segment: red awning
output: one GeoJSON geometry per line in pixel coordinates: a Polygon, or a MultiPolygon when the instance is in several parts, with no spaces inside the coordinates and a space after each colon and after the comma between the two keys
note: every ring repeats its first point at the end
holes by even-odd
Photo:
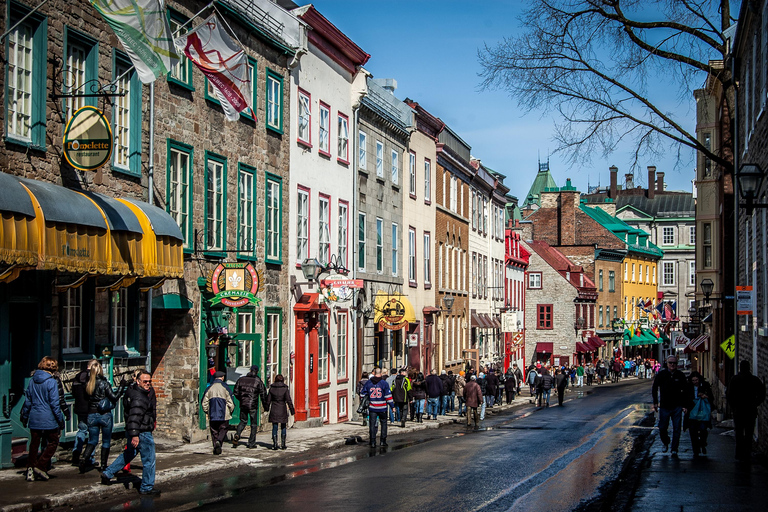
{"type": "Polygon", "coordinates": [[[579,353],[587,353],[592,351],[593,349],[585,343],[580,342],[576,342],[576,352],[579,353]]]}
{"type": "Polygon", "coordinates": [[[601,346],[606,346],[606,344],[600,337],[595,335],[596,336],[593,336],[589,337],[588,341],[596,348],[603,347],[601,346]]]}
{"type": "Polygon", "coordinates": [[[425,306],[422,311],[423,311],[423,314],[427,315],[436,313],[440,311],[440,308],[429,306],[425,306]]]}
{"type": "Polygon", "coordinates": [[[328,308],[326,304],[318,304],[319,293],[304,293],[297,303],[294,307],[294,312],[305,312],[313,310],[319,310],[328,311],[328,308]]]}
{"type": "Polygon", "coordinates": [[[482,322],[478,314],[476,313],[472,313],[471,316],[471,327],[474,328],[484,328],[485,326],[484,322],[482,322]]]}
{"type": "Polygon", "coordinates": [[[536,344],[535,352],[538,353],[543,353],[552,354],[553,352],[553,343],[551,342],[540,342],[536,344]]]}
{"type": "Polygon", "coordinates": [[[684,349],[684,353],[704,352],[704,351],[708,350],[709,334],[705,333],[700,335],[688,343],[684,349]]]}

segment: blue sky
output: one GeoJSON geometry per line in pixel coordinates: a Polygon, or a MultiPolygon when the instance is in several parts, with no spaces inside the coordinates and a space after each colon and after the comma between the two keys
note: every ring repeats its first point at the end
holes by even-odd
{"type": "MultiPolygon", "coordinates": [[[[507,176],[505,183],[522,202],[536,174],[539,156],[543,162],[555,148],[553,119],[534,112],[524,115],[515,101],[502,91],[479,91],[479,65],[476,51],[486,43],[491,45],[519,30],[517,16],[525,2],[517,0],[483,2],[416,0],[317,0],[312,3],[328,19],[371,56],[365,67],[377,78],[394,78],[398,85],[396,94],[399,99],[411,98],[441,119],[472,147],[472,155],[491,168],[507,176]]],[[[619,168],[620,179],[629,169],[632,159],[631,148],[627,147],[616,151],[607,158],[597,155],[589,166],[568,167],[560,154],[550,155],[550,168],[557,185],[562,185],[570,177],[576,187],[585,192],[588,183],[607,185],[609,180],[608,168],[613,164],[619,168]]],[[[690,190],[694,172],[693,152],[684,150],[687,160],[676,171],[674,154],[665,160],[642,162],[636,182],[645,185],[648,165],[657,165],[657,171],[663,171],[669,189],[690,190]]],[[[696,125],[692,94],[688,105],[678,105],[676,96],[670,97],[666,108],[683,112],[690,121],[685,127],[692,131],[696,125]]]]}

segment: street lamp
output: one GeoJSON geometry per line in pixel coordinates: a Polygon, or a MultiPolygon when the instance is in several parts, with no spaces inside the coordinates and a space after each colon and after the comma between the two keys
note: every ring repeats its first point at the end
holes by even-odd
{"type": "Polygon", "coordinates": [[[705,301],[709,302],[709,299],[713,291],[714,287],[714,282],[710,278],[706,278],[701,281],[700,286],[703,293],[705,297],[705,301]]]}
{"type": "Polygon", "coordinates": [[[737,175],[738,182],[741,195],[746,200],[746,204],[738,204],[746,209],[748,216],[752,214],[753,209],[758,208],[768,208],[768,204],[754,202],[761,188],[764,177],[763,171],[758,164],[742,164],[737,175]]]}
{"type": "Polygon", "coordinates": [[[316,281],[323,269],[323,265],[315,258],[306,258],[301,264],[301,269],[305,279],[311,282],[316,281]]]}

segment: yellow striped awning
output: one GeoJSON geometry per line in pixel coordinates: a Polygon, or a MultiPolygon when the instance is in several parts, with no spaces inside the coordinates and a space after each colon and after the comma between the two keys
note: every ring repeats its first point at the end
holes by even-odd
{"type": "Polygon", "coordinates": [[[178,227],[170,216],[162,210],[139,201],[118,199],[87,191],[75,191],[54,184],[12,176],[0,172],[0,212],[2,219],[0,226],[0,282],[13,280],[22,269],[56,270],[62,272],[87,275],[120,276],[128,278],[155,277],[180,277],[183,273],[183,238],[178,227]],[[153,231],[154,224],[161,227],[160,234],[153,231]],[[169,228],[172,223],[176,230],[169,228]]]}

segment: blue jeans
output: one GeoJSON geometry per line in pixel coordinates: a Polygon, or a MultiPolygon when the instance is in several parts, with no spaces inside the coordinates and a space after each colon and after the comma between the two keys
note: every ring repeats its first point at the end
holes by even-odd
{"type": "Polygon", "coordinates": [[[484,400],[481,401],[480,414],[480,419],[481,421],[484,420],[485,416],[486,408],[486,401],[484,400]]]}
{"type": "Polygon", "coordinates": [[[92,413],[88,415],[87,425],[88,427],[88,444],[95,447],[98,443],[100,430],[102,435],[102,448],[110,448],[111,436],[113,428],[113,418],[111,412],[109,412],[104,414],[92,413]]]}
{"type": "Polygon", "coordinates": [[[400,409],[396,407],[392,409],[390,406],[389,411],[390,422],[393,423],[400,421],[400,409]]]}
{"type": "Polygon", "coordinates": [[[450,408],[450,412],[454,412],[455,406],[456,391],[452,391],[450,397],[449,402],[450,408]]]}
{"type": "Polygon", "coordinates": [[[441,415],[446,415],[448,411],[450,399],[450,395],[443,395],[441,398],[441,415]]]}
{"type": "Polygon", "coordinates": [[[464,408],[465,401],[463,397],[462,396],[458,396],[458,414],[460,415],[464,412],[465,406],[464,408]]]}
{"type": "Polygon", "coordinates": [[[138,452],[140,454],[142,465],[142,475],[140,491],[145,492],[152,490],[154,486],[155,476],[155,444],[151,432],[143,432],[138,435],[139,441],[138,448],[133,448],[130,437],[125,449],[117,458],[104,472],[105,477],[111,478],[127,464],[131,462],[138,452]]]}
{"type": "Polygon", "coordinates": [[[434,398],[427,398],[427,416],[437,416],[438,412],[440,397],[434,398]]]}
{"type": "Polygon", "coordinates": [[[659,422],[658,424],[660,437],[663,444],[668,445],[670,444],[670,440],[668,432],[669,421],[672,420],[673,432],[671,443],[671,450],[676,452],[678,449],[681,432],[682,416],[682,407],[668,408],[663,408],[659,407],[659,422]]]}
{"type": "Polygon", "coordinates": [[[276,423],[272,423],[272,437],[275,438],[277,437],[278,430],[278,426],[279,424],[280,428],[281,437],[286,437],[287,433],[287,423],[282,423],[280,424],[276,423]]]}
{"type": "Polygon", "coordinates": [[[87,415],[78,415],[78,430],[76,434],[75,442],[73,450],[73,456],[81,454],[83,448],[86,443],[88,435],[87,415]]]}
{"type": "Polygon", "coordinates": [[[542,401],[548,405],[550,404],[550,399],[551,389],[544,389],[546,390],[542,390],[542,401]]]}
{"type": "Polygon", "coordinates": [[[387,436],[387,428],[386,411],[378,411],[370,410],[369,435],[369,439],[371,443],[375,443],[376,439],[377,431],[377,426],[378,420],[381,420],[381,438],[382,442],[386,440],[387,436]]]}
{"type": "Polygon", "coordinates": [[[494,401],[495,397],[492,395],[486,395],[485,398],[485,400],[487,407],[491,407],[494,405],[494,401]]]}
{"type": "Polygon", "coordinates": [[[417,414],[423,414],[425,409],[425,405],[426,399],[415,399],[414,402],[415,406],[414,407],[414,413],[417,414]]]}

